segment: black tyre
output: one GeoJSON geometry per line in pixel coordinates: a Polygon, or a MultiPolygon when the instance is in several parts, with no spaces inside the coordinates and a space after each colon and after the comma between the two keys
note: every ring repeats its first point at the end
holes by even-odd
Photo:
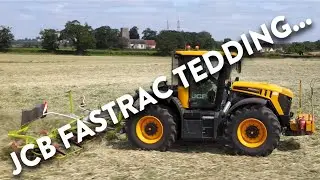
{"type": "Polygon", "coordinates": [[[279,121],[276,115],[268,108],[264,106],[247,106],[237,110],[232,114],[230,116],[226,123],[224,131],[224,135],[225,145],[227,149],[230,153],[239,155],[260,156],[267,156],[272,153],[273,150],[278,147],[279,142],[280,138],[281,128],[279,121]]]}
{"type": "Polygon", "coordinates": [[[126,128],[126,132],[129,140],[133,145],[139,148],[146,150],[156,150],[165,151],[170,148],[175,141],[177,136],[176,124],[174,120],[173,115],[168,108],[160,105],[151,105],[146,107],[146,109],[138,114],[133,116],[133,118],[128,119],[125,124],[126,128]]]}

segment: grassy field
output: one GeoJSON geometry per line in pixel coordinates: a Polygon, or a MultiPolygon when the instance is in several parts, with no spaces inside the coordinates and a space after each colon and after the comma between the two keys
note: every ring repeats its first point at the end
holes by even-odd
{"type": "MultiPolygon", "coordinates": [[[[262,158],[226,155],[223,150],[209,144],[201,144],[177,145],[167,152],[140,151],[132,148],[125,142],[118,142],[108,143],[104,138],[85,144],[85,149],[79,154],[63,160],[46,161],[35,169],[24,169],[20,179],[173,179],[318,179],[320,175],[320,135],[318,133],[309,137],[282,137],[280,147],[268,157],[262,158]]],[[[161,75],[170,76],[170,58],[150,57],[87,57],[40,55],[24,55],[0,54],[0,147],[6,147],[10,141],[7,136],[7,131],[19,128],[21,109],[29,109],[46,98],[49,102],[49,110],[68,113],[68,100],[65,92],[70,90],[74,91],[75,100],[77,104],[82,94],[86,95],[87,103],[93,109],[100,104],[104,104],[126,93],[133,93],[134,89],[140,87],[148,88],[155,78],[161,75]]],[[[305,111],[310,110],[309,95],[309,83],[312,78],[318,78],[320,66],[320,60],[314,59],[250,59],[244,61],[243,72],[240,76],[240,80],[264,81],[281,85],[290,88],[297,94],[299,79],[303,80],[303,102],[305,111]]],[[[2,154],[0,164],[0,179],[12,179],[12,164],[9,158],[9,153],[2,154]]],[[[320,101],[320,81],[315,87],[315,103],[320,101]]],[[[298,99],[294,99],[293,110],[297,110],[298,99]]],[[[317,118],[320,114],[320,109],[318,105],[315,109],[317,118]]]]}
{"type": "MultiPolygon", "coordinates": [[[[89,56],[156,56],[160,57],[167,56],[169,55],[164,55],[164,54],[153,49],[148,50],[146,49],[104,49],[106,50],[100,49],[89,49],[82,55],[89,56]]],[[[12,47],[14,48],[7,49],[5,52],[7,54],[33,55],[76,55],[76,51],[74,49],[70,48],[65,48],[59,49],[54,52],[50,52],[44,49],[38,48],[22,48],[12,47]]],[[[274,52],[270,52],[272,53],[256,53],[250,57],[261,58],[270,58],[274,59],[287,58],[318,58],[320,57],[320,53],[318,52],[307,52],[303,55],[302,56],[296,53],[286,54],[274,52]]],[[[0,53],[4,53],[4,52],[0,52],[0,53]]],[[[217,50],[219,49],[214,49],[217,50]]]]}

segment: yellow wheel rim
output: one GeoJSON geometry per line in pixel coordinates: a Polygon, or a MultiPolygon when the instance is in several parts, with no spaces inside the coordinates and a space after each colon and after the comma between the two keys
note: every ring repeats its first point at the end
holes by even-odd
{"type": "Polygon", "coordinates": [[[266,141],[267,137],[267,130],[265,126],[260,120],[252,118],[248,118],[250,119],[246,119],[239,124],[237,131],[237,137],[241,144],[249,148],[256,148],[260,146],[266,141]]]}
{"type": "Polygon", "coordinates": [[[157,118],[153,116],[145,116],[138,120],[136,127],[136,133],[138,138],[143,142],[147,144],[153,144],[159,142],[163,135],[163,127],[161,121],[157,118]]]}

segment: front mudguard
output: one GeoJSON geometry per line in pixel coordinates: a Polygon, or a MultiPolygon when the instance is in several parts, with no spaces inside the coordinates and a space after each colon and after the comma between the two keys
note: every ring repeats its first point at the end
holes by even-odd
{"type": "Polygon", "coordinates": [[[239,108],[250,104],[254,104],[262,106],[266,106],[268,102],[268,100],[260,98],[245,98],[247,99],[243,99],[237,102],[233,105],[230,108],[227,112],[226,115],[229,115],[239,108]]]}

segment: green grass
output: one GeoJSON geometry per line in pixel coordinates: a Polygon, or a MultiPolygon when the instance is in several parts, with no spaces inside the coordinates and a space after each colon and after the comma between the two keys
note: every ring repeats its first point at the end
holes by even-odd
{"type": "MultiPolygon", "coordinates": [[[[90,49],[86,51],[84,55],[95,56],[158,56],[157,51],[153,50],[104,50],[90,49]]],[[[50,52],[43,49],[37,48],[11,48],[7,50],[2,53],[17,54],[48,54],[67,55],[74,55],[76,54],[75,50],[70,49],[72,48],[61,49],[54,52],[50,52]]]]}
{"type": "MultiPolygon", "coordinates": [[[[102,50],[94,49],[89,49],[82,55],[89,56],[163,56],[158,51],[154,50],[132,49],[133,50],[127,49],[123,50],[119,49],[102,50]]],[[[42,54],[47,55],[45,54],[51,55],[49,54],[64,55],[76,55],[76,51],[71,48],[66,48],[60,49],[54,52],[49,52],[43,49],[39,48],[11,48],[1,53],[16,54],[42,54]]],[[[257,53],[249,57],[252,58],[269,58],[273,59],[286,58],[320,58],[320,54],[306,54],[301,56],[297,54],[291,54],[269,53],[257,53]]]]}

